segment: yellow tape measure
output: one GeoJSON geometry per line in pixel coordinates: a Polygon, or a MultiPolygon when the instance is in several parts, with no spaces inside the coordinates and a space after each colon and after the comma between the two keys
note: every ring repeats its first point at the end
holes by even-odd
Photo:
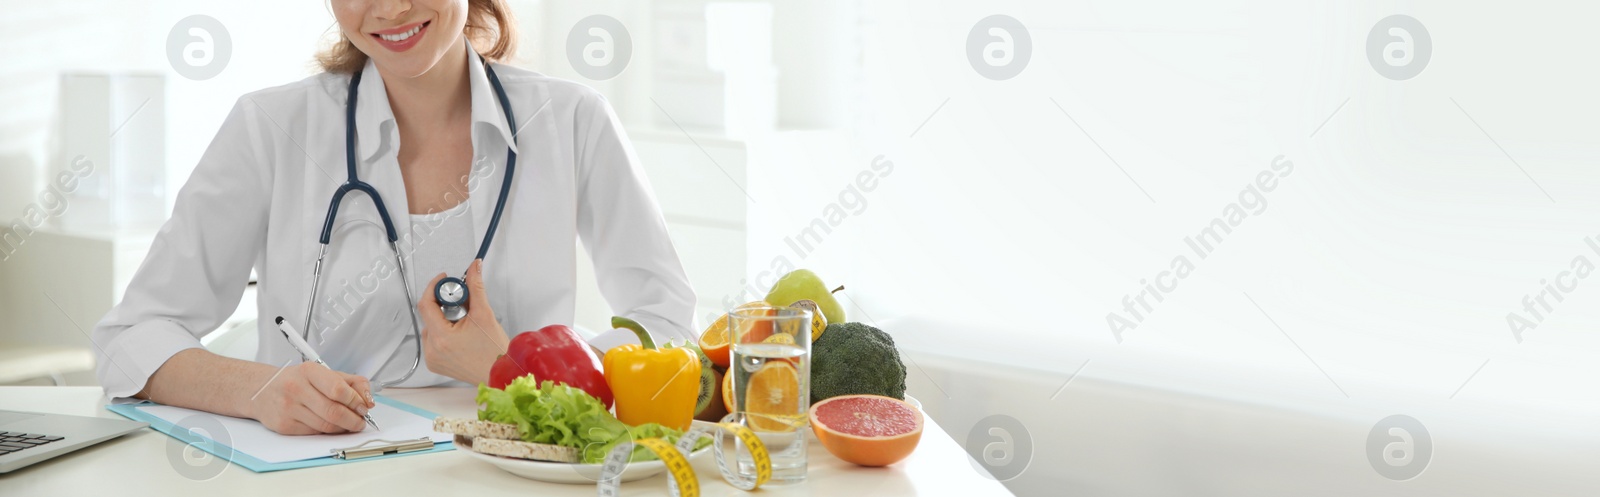
{"type": "Polygon", "coordinates": [[[772,475],[770,454],[754,432],[741,423],[730,423],[696,425],[673,445],[658,438],[649,438],[620,444],[608,453],[603,463],[601,477],[598,481],[598,494],[602,497],[615,497],[620,495],[621,473],[626,469],[635,444],[647,449],[663,462],[667,469],[669,493],[676,497],[696,497],[700,495],[699,479],[687,457],[700,439],[713,429],[718,430],[717,434],[730,433],[750,453],[756,474],[753,478],[740,474],[737,470],[738,461],[727,458],[719,435],[713,445],[713,451],[720,473],[729,484],[741,490],[751,491],[768,482],[772,475]]]}

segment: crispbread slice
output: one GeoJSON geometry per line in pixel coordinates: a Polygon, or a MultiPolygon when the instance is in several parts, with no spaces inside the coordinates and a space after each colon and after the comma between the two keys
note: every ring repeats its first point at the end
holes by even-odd
{"type": "Polygon", "coordinates": [[[577,449],[562,446],[485,438],[474,438],[469,448],[480,453],[514,458],[567,463],[577,463],[580,459],[580,455],[577,449]]]}
{"type": "Polygon", "coordinates": [[[467,439],[465,448],[479,453],[523,459],[568,463],[577,463],[580,458],[579,451],[570,447],[522,442],[518,426],[479,420],[439,417],[434,420],[433,430],[438,432],[454,434],[467,439]]]}
{"type": "Polygon", "coordinates": [[[437,432],[448,433],[476,439],[490,439],[520,441],[521,437],[518,427],[514,425],[487,421],[456,418],[438,417],[434,420],[433,429],[437,432]]]}

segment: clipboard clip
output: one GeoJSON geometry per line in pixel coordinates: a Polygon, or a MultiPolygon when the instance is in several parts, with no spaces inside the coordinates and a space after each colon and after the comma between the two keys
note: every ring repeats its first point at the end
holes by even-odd
{"type": "Polygon", "coordinates": [[[416,439],[399,441],[394,441],[374,439],[352,447],[332,449],[333,457],[340,459],[357,459],[382,455],[412,452],[432,449],[435,444],[428,436],[416,439]]]}

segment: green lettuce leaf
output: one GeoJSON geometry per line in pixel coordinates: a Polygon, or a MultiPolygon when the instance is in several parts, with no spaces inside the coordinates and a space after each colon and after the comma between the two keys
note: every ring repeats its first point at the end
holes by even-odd
{"type": "MultiPolygon", "coordinates": [[[[629,427],[627,431],[628,439],[621,438],[620,433],[612,434],[610,439],[598,444],[586,447],[582,455],[582,463],[601,463],[606,455],[617,445],[626,440],[639,440],[649,438],[660,438],[671,444],[676,444],[684,432],[655,423],[647,423],[641,425],[629,427]]],[[[630,461],[634,462],[659,459],[645,447],[635,445],[630,456],[630,461]]],[[[709,433],[696,440],[695,452],[710,445],[713,440],[709,433]]]]}
{"type": "MultiPolygon", "coordinates": [[[[647,438],[661,438],[673,444],[683,435],[681,431],[653,423],[630,427],[613,416],[600,400],[582,390],[550,381],[538,382],[530,375],[516,379],[502,390],[480,385],[476,400],[480,407],[478,414],[480,420],[517,425],[524,441],[569,447],[581,450],[581,463],[598,464],[612,448],[623,441],[647,438]]],[[[630,461],[654,460],[655,456],[646,449],[635,446],[630,461]]],[[[710,444],[710,437],[703,437],[696,443],[696,451],[710,444]]]]}

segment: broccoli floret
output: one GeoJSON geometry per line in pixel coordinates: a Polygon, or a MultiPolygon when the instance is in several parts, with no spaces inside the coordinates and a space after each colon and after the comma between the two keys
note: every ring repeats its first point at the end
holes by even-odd
{"type": "Polygon", "coordinates": [[[871,394],[903,399],[905,394],[907,370],[898,353],[892,337],[879,329],[860,323],[831,323],[812,345],[810,396],[812,403],[842,395],[871,394]]]}

